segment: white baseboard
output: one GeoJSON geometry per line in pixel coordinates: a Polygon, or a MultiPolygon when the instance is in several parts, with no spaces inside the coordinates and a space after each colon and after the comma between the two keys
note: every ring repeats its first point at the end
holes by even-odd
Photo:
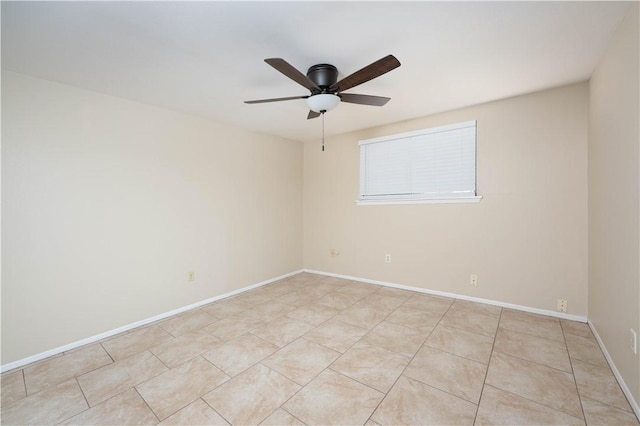
{"type": "Polygon", "coordinates": [[[588,324],[594,335],[604,355],[620,386],[637,418],[640,419],[640,407],[638,403],[634,398],[630,390],[623,379],[612,358],[606,348],[593,323],[589,319],[588,324]]]}
{"type": "Polygon", "coordinates": [[[96,335],[45,351],[29,357],[0,366],[0,373],[15,369],[34,362],[83,346],[150,323],[167,318],[172,316],[216,301],[222,299],[257,288],[271,283],[303,272],[303,270],[298,270],[254,284],[214,297],[210,298],[167,312],[145,319],[96,335]]]}
{"type": "Polygon", "coordinates": [[[538,314],[545,315],[575,321],[586,323],[588,317],[569,314],[531,307],[469,296],[421,288],[375,280],[314,270],[304,269],[305,272],[334,277],[395,288],[423,293],[427,294],[440,296],[486,304],[538,314]]]}

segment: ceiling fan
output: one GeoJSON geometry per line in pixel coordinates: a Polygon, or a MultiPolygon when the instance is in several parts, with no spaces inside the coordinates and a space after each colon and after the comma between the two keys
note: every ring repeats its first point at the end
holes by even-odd
{"type": "Polygon", "coordinates": [[[377,106],[384,106],[391,98],[377,96],[347,93],[342,92],[378,77],[400,66],[400,62],[392,55],[388,55],[337,82],[338,71],[335,66],[328,64],[319,64],[311,66],[308,70],[306,75],[299,71],[283,59],[279,58],[273,58],[265,59],[265,62],[292,80],[310,90],[310,95],[245,101],[248,104],[266,103],[299,99],[305,99],[310,110],[306,119],[313,119],[336,107],[341,102],[377,106]]]}

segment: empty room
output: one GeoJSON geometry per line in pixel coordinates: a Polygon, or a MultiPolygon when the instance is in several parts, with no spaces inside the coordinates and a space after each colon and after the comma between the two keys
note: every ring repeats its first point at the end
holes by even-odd
{"type": "Polygon", "coordinates": [[[639,425],[640,412],[640,4],[636,2],[337,2],[329,1],[111,2],[1,1],[1,425],[399,425],[639,425]]]}

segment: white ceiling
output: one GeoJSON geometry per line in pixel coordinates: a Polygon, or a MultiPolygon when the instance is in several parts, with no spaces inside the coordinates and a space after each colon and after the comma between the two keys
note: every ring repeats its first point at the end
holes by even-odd
{"type": "Polygon", "coordinates": [[[242,103],[246,100],[309,94],[305,89],[264,63],[263,58],[282,57],[305,74],[309,65],[329,62],[339,69],[341,78],[386,55],[394,53],[403,66],[347,92],[392,97],[384,108],[343,103],[326,115],[326,135],[331,135],[398,121],[588,79],[630,3],[617,2],[181,2],[2,2],[2,68],[138,101],[204,116],[259,132],[300,140],[319,139],[321,120],[306,120],[307,109],[304,100],[252,105],[242,103]]]}

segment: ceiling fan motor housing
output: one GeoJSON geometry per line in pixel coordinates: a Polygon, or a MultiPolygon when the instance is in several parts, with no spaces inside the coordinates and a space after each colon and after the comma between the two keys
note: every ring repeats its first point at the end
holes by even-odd
{"type": "Polygon", "coordinates": [[[318,64],[310,67],[307,72],[307,77],[323,90],[321,93],[327,93],[330,86],[331,86],[337,82],[338,75],[338,71],[336,67],[332,65],[328,64],[318,64]]]}

